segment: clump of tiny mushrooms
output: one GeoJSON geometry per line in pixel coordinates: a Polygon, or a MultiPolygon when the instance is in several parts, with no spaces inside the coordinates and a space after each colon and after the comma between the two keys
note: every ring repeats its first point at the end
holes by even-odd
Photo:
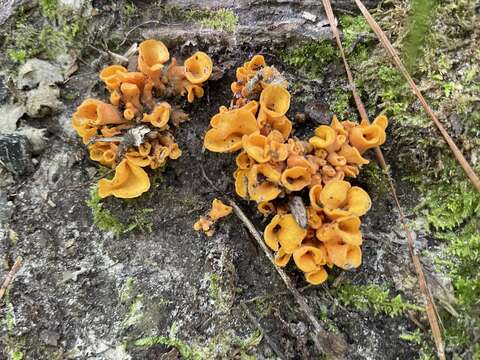
{"type": "Polygon", "coordinates": [[[351,185],[345,178],[357,176],[362,165],[370,161],[362,156],[366,150],[383,144],[386,138],[385,131],[389,120],[383,115],[378,116],[371,124],[365,120],[360,123],[349,121],[340,121],[334,116],[329,126],[323,125],[316,128],[313,136],[307,140],[301,140],[291,136],[292,124],[286,115],[290,105],[291,96],[287,90],[288,83],[273,66],[268,66],[262,55],[256,55],[236,71],[236,81],[230,86],[235,97],[229,108],[222,106],[217,114],[211,118],[209,129],[204,138],[204,147],[213,152],[238,152],[236,159],[237,169],[234,174],[236,193],[242,198],[256,202],[258,211],[266,216],[274,215],[264,232],[264,239],[269,248],[275,252],[275,261],[278,266],[285,267],[292,257],[296,265],[305,275],[306,281],[312,284],[322,284],[328,277],[326,269],[335,266],[345,269],[360,267],[362,260],[362,238],[360,218],[372,207],[370,197],[362,188],[351,185]]]}
{"type": "Polygon", "coordinates": [[[103,198],[112,195],[119,198],[133,198],[139,196],[150,188],[150,179],[144,168],[156,169],[163,166],[168,159],[178,159],[182,153],[171,131],[170,125],[177,127],[189,118],[187,114],[171,105],[165,100],[177,96],[186,96],[189,103],[204,95],[203,85],[209,78],[212,72],[213,63],[209,56],[203,52],[196,52],[181,65],[173,58],[168,66],[166,64],[170,57],[168,49],[160,40],[145,40],[138,46],[138,59],[136,72],[119,65],[108,66],[100,72],[100,77],[110,93],[109,103],[90,98],[83,101],[73,116],[72,125],[88,148],[91,159],[115,170],[113,180],[101,179],[98,184],[99,195],[103,198]]]}

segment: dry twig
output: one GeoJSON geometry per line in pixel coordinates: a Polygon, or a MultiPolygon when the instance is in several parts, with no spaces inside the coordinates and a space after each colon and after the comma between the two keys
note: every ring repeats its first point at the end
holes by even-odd
{"type": "Polygon", "coordinates": [[[2,299],[8,287],[13,280],[17,272],[20,268],[24,259],[20,256],[19,255],[16,259],[14,264],[9,272],[6,277],[0,289],[0,300],[2,299]]]}
{"type": "MultiPolygon", "coordinates": [[[[376,155],[381,167],[385,170],[385,174],[390,188],[391,194],[397,207],[402,225],[406,234],[409,250],[419,282],[419,286],[426,302],[426,310],[428,318],[437,349],[438,356],[441,360],[445,359],[444,345],[442,336],[439,325],[438,314],[436,307],[425,277],[418,253],[415,251],[413,238],[408,226],[401,206],[397,195],[393,180],[390,175],[387,164],[379,147],[375,148],[376,155]]],[[[343,47],[341,43],[339,33],[335,23],[333,12],[331,5],[330,0],[322,0],[332,32],[335,38],[343,60],[348,79],[354,98],[358,110],[362,119],[368,121],[368,116],[364,106],[357,92],[351,71],[346,59],[343,47]]],[[[359,0],[355,0],[359,7],[359,0]]],[[[367,17],[364,12],[361,7],[362,13],[367,17]]],[[[379,29],[378,24],[375,23],[376,27],[379,29]]]]}

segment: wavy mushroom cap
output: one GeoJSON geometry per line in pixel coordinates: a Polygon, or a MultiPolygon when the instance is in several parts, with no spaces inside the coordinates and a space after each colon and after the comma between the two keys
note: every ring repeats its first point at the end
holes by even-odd
{"type": "Polygon", "coordinates": [[[161,103],[156,105],[155,106],[151,114],[144,113],[142,121],[151,123],[154,126],[161,129],[165,129],[167,125],[170,118],[171,108],[170,104],[166,102],[161,103]]]}
{"type": "Polygon", "coordinates": [[[257,205],[257,210],[262,214],[266,216],[274,212],[275,211],[275,207],[272,202],[266,201],[264,202],[262,202],[257,205]]]}
{"type": "Polygon", "coordinates": [[[223,217],[227,216],[231,213],[233,209],[229,206],[224,204],[221,200],[215,199],[214,199],[212,203],[212,207],[208,215],[211,219],[215,221],[223,217]]]}
{"type": "Polygon", "coordinates": [[[243,106],[242,105],[241,109],[248,111],[252,113],[252,115],[256,116],[259,107],[259,103],[257,101],[253,100],[251,100],[243,106]]]}
{"type": "Polygon", "coordinates": [[[318,265],[322,265],[326,264],[327,258],[326,250],[323,246],[319,247],[312,246],[306,245],[302,245],[293,252],[294,261],[297,266],[301,271],[306,272],[310,272],[316,269],[318,265]]]}
{"type": "Polygon", "coordinates": [[[151,161],[151,160],[148,155],[146,155],[142,154],[138,151],[131,150],[126,153],[126,157],[131,163],[140,167],[145,167],[150,165],[151,161]]]}
{"type": "Polygon", "coordinates": [[[320,197],[322,190],[322,186],[321,184],[317,184],[310,188],[309,193],[310,204],[312,208],[316,210],[320,210],[322,208],[321,204],[320,197]]]}
{"type": "Polygon", "coordinates": [[[255,55],[254,55],[251,60],[244,64],[244,65],[248,70],[257,71],[261,68],[266,66],[266,63],[264,58],[263,55],[257,55],[259,54],[255,55]]]}
{"type": "Polygon", "coordinates": [[[311,228],[316,230],[317,229],[321,228],[323,223],[323,216],[321,210],[318,210],[310,206],[311,207],[307,207],[307,214],[308,224],[311,228]]]}
{"type": "Polygon", "coordinates": [[[334,223],[326,223],[316,230],[316,238],[322,242],[324,243],[339,242],[341,241],[341,238],[337,231],[334,223]]]}
{"type": "Polygon", "coordinates": [[[343,243],[337,242],[329,242],[324,244],[327,252],[327,260],[329,264],[333,264],[343,269],[347,270],[361,266],[362,256],[360,247],[343,243]]]}
{"type": "Polygon", "coordinates": [[[325,185],[320,195],[320,201],[322,205],[326,208],[335,209],[340,207],[344,205],[346,201],[347,197],[347,193],[351,187],[350,183],[346,181],[340,180],[332,180],[325,185]]]}
{"type": "Polygon", "coordinates": [[[315,129],[315,136],[309,139],[309,143],[315,147],[313,148],[320,149],[324,149],[328,150],[336,143],[337,136],[334,130],[330,126],[322,125],[315,129]]]}
{"type": "Polygon", "coordinates": [[[257,130],[257,125],[256,120],[252,113],[242,109],[238,109],[216,115],[221,115],[221,116],[216,125],[206,133],[204,140],[204,147],[213,152],[233,152],[241,149],[242,145],[242,137],[245,135],[249,135],[257,130]]]}
{"type": "Polygon", "coordinates": [[[345,158],[347,163],[360,165],[361,164],[368,164],[370,160],[363,158],[357,148],[353,147],[348,144],[345,143],[341,148],[337,154],[345,158]]]}
{"type": "Polygon", "coordinates": [[[384,115],[378,115],[372,123],[372,125],[374,125],[378,126],[385,131],[388,125],[388,118],[384,115]]]}
{"type": "Polygon", "coordinates": [[[124,102],[127,103],[127,108],[128,107],[131,107],[135,108],[137,110],[141,109],[142,107],[140,100],[141,91],[137,85],[130,83],[122,83],[120,87],[121,92],[123,95],[124,102]],[[128,104],[132,105],[129,106],[128,104]]]}
{"type": "Polygon", "coordinates": [[[259,102],[262,110],[269,116],[273,118],[277,118],[283,116],[288,111],[290,104],[290,95],[288,91],[283,87],[279,85],[270,85],[262,91],[259,102]]]}
{"type": "Polygon", "coordinates": [[[283,172],[281,178],[282,185],[287,189],[291,191],[299,191],[309,185],[311,181],[311,174],[309,170],[303,167],[297,166],[286,169],[283,172]]]}
{"type": "Polygon", "coordinates": [[[292,130],[292,123],[285,115],[280,117],[272,119],[271,122],[271,126],[272,130],[276,130],[280,132],[285,140],[288,139],[289,136],[292,130]]]}
{"type": "Polygon", "coordinates": [[[285,253],[292,254],[295,249],[299,247],[302,241],[306,235],[307,231],[299,226],[292,214],[279,215],[277,214],[267,226],[264,233],[264,238],[267,245],[274,251],[278,251],[280,245],[285,253]]]}
{"type": "Polygon", "coordinates": [[[235,185],[236,194],[245,199],[248,197],[248,179],[249,169],[239,169],[234,172],[235,185]]]}
{"type": "Polygon", "coordinates": [[[357,126],[351,129],[349,138],[351,145],[355,147],[359,152],[361,154],[367,150],[381,145],[385,142],[386,138],[385,131],[380,126],[371,124],[373,125],[361,126],[357,126]]]}
{"type": "Polygon", "coordinates": [[[337,118],[335,115],[333,115],[332,120],[330,126],[336,133],[338,135],[342,135],[347,136],[348,134],[348,132],[343,125],[337,118]]]}
{"type": "Polygon", "coordinates": [[[327,161],[333,166],[337,167],[338,166],[345,166],[347,163],[347,159],[344,157],[335,152],[331,152],[327,157],[327,161]]]}
{"type": "Polygon", "coordinates": [[[275,255],[274,260],[276,265],[280,267],[285,267],[288,263],[292,255],[287,253],[281,248],[275,253],[275,255]]]}
{"type": "Polygon", "coordinates": [[[212,72],[213,67],[213,63],[210,57],[206,53],[199,51],[194,54],[190,57],[184,62],[185,70],[185,77],[193,84],[200,84],[208,80],[212,72]]]}
{"type": "Polygon", "coordinates": [[[139,72],[127,72],[125,73],[119,73],[118,77],[119,75],[122,84],[125,83],[137,85],[139,89],[143,89],[146,81],[146,77],[143,73],[139,72]]]}
{"type": "Polygon", "coordinates": [[[277,198],[281,191],[277,185],[269,181],[265,181],[260,183],[252,184],[253,182],[251,178],[252,169],[250,169],[248,176],[248,192],[250,199],[258,203],[269,201],[273,200],[273,199],[277,198]]]}
{"type": "Polygon", "coordinates": [[[307,282],[313,285],[317,285],[321,284],[327,280],[328,276],[327,272],[326,271],[323,266],[320,266],[320,267],[310,272],[305,274],[305,278],[307,282]]]}
{"type": "Polygon", "coordinates": [[[146,40],[141,43],[140,44],[138,49],[139,53],[138,60],[138,66],[141,72],[153,78],[158,78],[160,75],[163,68],[163,64],[168,61],[169,57],[169,53],[168,49],[163,42],[153,39],[149,39],[151,40],[146,40]]]}
{"type": "Polygon", "coordinates": [[[243,151],[239,153],[236,158],[236,164],[239,169],[250,169],[255,163],[255,161],[244,151],[243,151]]]}
{"type": "Polygon", "coordinates": [[[344,242],[348,244],[358,246],[362,244],[362,235],[360,229],[361,222],[358,216],[348,216],[342,218],[336,219],[333,226],[334,230],[337,234],[342,240],[344,242]]]}
{"type": "Polygon", "coordinates": [[[80,123],[84,124],[87,123],[92,126],[97,126],[111,124],[120,124],[126,122],[122,117],[118,109],[114,106],[95,99],[85,99],[82,103],[77,109],[73,116],[73,117],[79,125],[80,123]]]}
{"type": "Polygon", "coordinates": [[[242,144],[243,148],[250,157],[259,163],[263,163],[268,162],[271,158],[270,154],[268,141],[266,136],[262,135],[258,132],[256,132],[251,134],[243,136],[242,140],[242,144]]]}
{"type": "Polygon", "coordinates": [[[100,79],[104,82],[108,89],[112,91],[113,90],[118,89],[121,83],[121,77],[118,75],[121,73],[127,73],[128,71],[126,68],[120,65],[112,65],[107,67],[100,72],[100,79]]]}
{"type": "Polygon", "coordinates": [[[96,142],[94,143],[88,147],[90,158],[95,161],[99,162],[103,162],[104,160],[104,154],[112,148],[111,143],[100,142],[96,142]]]}
{"type": "Polygon", "coordinates": [[[366,191],[359,187],[354,187],[350,188],[347,194],[347,208],[346,210],[357,216],[362,216],[368,212],[371,207],[372,203],[370,197],[366,191]]]}
{"type": "Polygon", "coordinates": [[[133,164],[129,159],[123,159],[115,170],[115,174],[112,180],[102,179],[99,180],[98,185],[99,197],[104,198],[112,195],[119,198],[134,198],[139,196],[150,188],[150,182],[147,174],[140,166],[133,164]]]}

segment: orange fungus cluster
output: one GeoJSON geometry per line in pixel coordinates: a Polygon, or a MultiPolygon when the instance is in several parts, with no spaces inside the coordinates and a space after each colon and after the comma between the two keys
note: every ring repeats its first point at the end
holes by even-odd
{"type": "Polygon", "coordinates": [[[170,130],[170,125],[178,126],[182,122],[188,119],[188,115],[172,106],[164,100],[176,96],[186,96],[189,103],[204,95],[203,84],[208,80],[212,72],[213,63],[208,55],[202,52],[197,52],[184,61],[183,65],[178,64],[175,58],[167,65],[170,55],[168,49],[160,40],[146,40],[138,46],[138,62],[133,64],[137,71],[130,71],[120,65],[108,66],[99,73],[110,94],[109,103],[94,99],[85,99],[73,115],[72,125],[88,148],[91,159],[115,170],[115,174],[112,180],[103,179],[99,181],[99,195],[103,198],[111,195],[121,198],[136,198],[149,189],[150,181],[144,168],[156,169],[164,165],[168,159],[177,159],[182,154],[170,130]]]}
{"type": "Polygon", "coordinates": [[[267,66],[263,57],[258,54],[236,71],[237,80],[231,86],[234,97],[230,108],[221,107],[219,113],[211,118],[211,128],[205,135],[204,146],[212,152],[238,152],[236,159],[237,169],[234,174],[236,193],[242,198],[256,202],[258,210],[265,215],[274,215],[264,232],[264,239],[269,248],[275,251],[275,260],[278,266],[285,266],[292,258],[298,268],[305,273],[306,280],[312,284],[321,284],[328,276],[325,266],[349,269],[359,267],[362,261],[360,219],[371,207],[370,197],[363,189],[351,185],[345,178],[358,176],[361,165],[370,162],[362,156],[365,151],[383,144],[388,120],[383,114],[370,123],[363,121],[359,124],[351,121],[338,121],[334,116],[330,125],[319,126],[310,140],[304,141],[291,136],[292,124],[286,115],[291,100],[286,81],[274,67],[267,66]]]}
{"type": "Polygon", "coordinates": [[[215,230],[213,226],[216,221],[231,214],[233,208],[227,205],[226,205],[221,201],[215,198],[212,203],[212,207],[207,216],[201,216],[199,220],[194,224],[194,230],[198,231],[202,231],[208,236],[212,236],[215,230]]]}

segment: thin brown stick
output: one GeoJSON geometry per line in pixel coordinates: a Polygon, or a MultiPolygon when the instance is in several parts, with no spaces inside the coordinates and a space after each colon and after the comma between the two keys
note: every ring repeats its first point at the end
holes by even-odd
{"type": "MultiPolygon", "coordinates": [[[[397,195],[393,180],[390,175],[387,164],[379,147],[375,147],[375,151],[380,165],[384,170],[391,192],[393,198],[397,207],[402,225],[406,234],[409,250],[419,283],[420,290],[424,297],[426,310],[432,333],[436,345],[438,357],[442,360],[445,360],[444,344],[442,335],[440,330],[438,316],[434,300],[429,289],[419,257],[414,248],[413,238],[408,226],[401,206],[397,195]]],[[[345,55],[338,30],[336,26],[330,0],[322,0],[332,32],[334,36],[344,63],[349,83],[359,112],[362,119],[368,121],[368,116],[364,106],[356,90],[352,74],[345,55]]],[[[359,0],[355,0],[358,4],[359,0]]]]}
{"type": "Polygon", "coordinates": [[[259,322],[253,315],[250,311],[248,307],[245,303],[241,303],[240,305],[250,320],[256,327],[260,332],[273,351],[281,360],[285,360],[287,359],[285,355],[281,352],[276,344],[269,336],[263,328],[259,322]]]}
{"type": "Polygon", "coordinates": [[[0,300],[1,300],[6,292],[8,287],[13,280],[17,272],[20,268],[24,259],[20,256],[19,255],[16,259],[14,264],[7,275],[0,289],[0,300]]]}
{"type": "Polygon", "coordinates": [[[476,189],[480,192],[480,179],[474,171],[446,130],[438,119],[420,91],[399,57],[395,49],[383,31],[360,0],[354,0],[368,23],[379,39],[382,45],[392,58],[395,64],[407,81],[413,93],[416,95],[425,111],[440,132],[442,136],[447,143],[457,160],[476,189]]]}

